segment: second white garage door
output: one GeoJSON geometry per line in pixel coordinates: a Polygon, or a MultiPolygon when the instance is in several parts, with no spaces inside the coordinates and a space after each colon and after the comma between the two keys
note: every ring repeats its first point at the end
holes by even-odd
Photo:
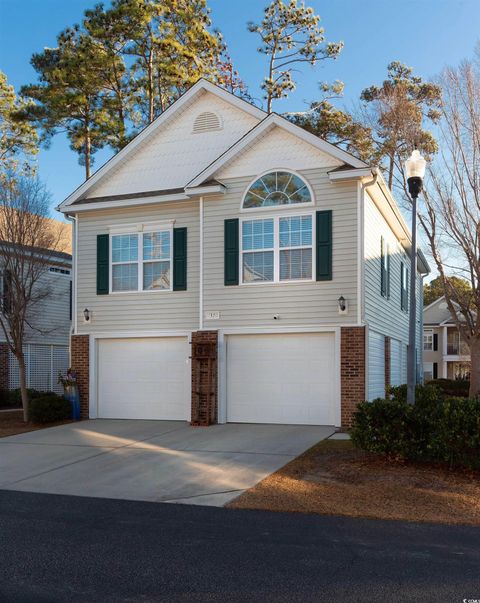
{"type": "Polygon", "coordinates": [[[160,338],[103,339],[98,342],[98,417],[103,418],[185,420],[190,419],[190,380],[188,359],[190,351],[187,337],[164,337],[160,338]]]}
{"type": "Polygon", "coordinates": [[[227,422],[336,425],[339,421],[338,404],[335,393],[335,337],[333,333],[307,333],[303,334],[233,335],[227,336],[227,422]]]}

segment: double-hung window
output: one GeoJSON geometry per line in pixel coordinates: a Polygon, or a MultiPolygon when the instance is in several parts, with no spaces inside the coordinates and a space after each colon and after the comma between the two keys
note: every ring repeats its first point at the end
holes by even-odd
{"type": "Polygon", "coordinates": [[[152,232],[143,232],[132,234],[112,234],[111,239],[111,292],[166,290],[171,290],[171,233],[171,229],[152,232]]]}
{"type": "Polygon", "coordinates": [[[433,349],[433,331],[425,331],[423,337],[423,349],[426,351],[432,351],[433,349]]]}
{"type": "Polygon", "coordinates": [[[263,219],[247,219],[242,221],[241,240],[242,244],[241,263],[242,283],[261,282],[279,282],[305,280],[312,280],[313,274],[313,220],[311,215],[279,216],[263,219]]]}

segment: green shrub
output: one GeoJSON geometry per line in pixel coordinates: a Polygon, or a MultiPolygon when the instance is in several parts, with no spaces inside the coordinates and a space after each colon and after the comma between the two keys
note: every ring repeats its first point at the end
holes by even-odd
{"type": "Polygon", "coordinates": [[[353,443],[364,450],[404,459],[438,461],[448,462],[452,466],[461,466],[480,469],[480,401],[462,398],[446,397],[434,386],[417,386],[416,404],[412,406],[406,403],[406,391],[404,387],[392,388],[390,400],[378,399],[370,403],[366,402],[360,404],[355,414],[351,434],[353,443]]]}
{"type": "Polygon", "coordinates": [[[46,423],[64,420],[71,418],[72,411],[70,402],[52,392],[47,392],[41,396],[32,398],[29,405],[30,419],[35,423],[46,423]]]}
{"type": "Polygon", "coordinates": [[[463,397],[468,398],[469,392],[470,382],[466,380],[440,379],[436,379],[429,382],[428,384],[436,386],[440,390],[447,396],[454,397],[463,397]]]}

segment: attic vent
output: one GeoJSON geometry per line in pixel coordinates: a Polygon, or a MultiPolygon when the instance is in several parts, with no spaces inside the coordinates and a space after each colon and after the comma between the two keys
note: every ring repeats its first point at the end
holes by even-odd
{"type": "Polygon", "coordinates": [[[222,129],[222,125],[219,116],[212,112],[207,111],[199,114],[196,118],[194,122],[193,129],[193,133],[201,133],[205,132],[218,130],[222,129]]]}

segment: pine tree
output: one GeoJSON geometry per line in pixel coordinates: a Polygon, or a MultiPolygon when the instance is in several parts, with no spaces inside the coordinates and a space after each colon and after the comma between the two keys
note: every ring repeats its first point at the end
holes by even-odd
{"type": "Polygon", "coordinates": [[[257,33],[262,41],[257,51],[268,56],[268,64],[267,75],[264,79],[262,85],[267,103],[267,113],[272,112],[272,100],[286,98],[290,92],[296,88],[292,73],[294,68],[303,62],[315,66],[318,61],[326,59],[336,59],[343,47],[343,43],[326,42],[324,28],[320,26],[320,16],[315,14],[312,8],[306,7],[303,3],[299,5],[296,0],[290,0],[287,4],[280,0],[275,0],[264,10],[264,18],[260,24],[248,23],[249,32],[257,33]]]}
{"type": "Polygon", "coordinates": [[[25,112],[25,116],[40,126],[43,135],[43,139],[46,143],[59,131],[66,132],[72,149],[79,154],[79,161],[85,168],[85,178],[90,178],[95,152],[105,146],[119,125],[113,117],[115,114],[112,99],[104,94],[102,78],[105,68],[103,58],[98,52],[90,37],[81,32],[76,27],[63,32],[59,35],[57,48],[47,49],[32,57],[31,63],[39,75],[40,83],[22,87],[22,94],[36,101],[35,105],[28,108],[25,112]]]}
{"type": "Polygon", "coordinates": [[[27,121],[20,118],[22,113],[29,105],[28,101],[16,95],[13,86],[9,85],[5,74],[0,71],[0,173],[4,174],[9,171],[18,169],[29,165],[29,161],[38,151],[38,136],[35,127],[27,121]]]}
{"type": "Polygon", "coordinates": [[[342,82],[337,81],[333,84],[321,84],[321,90],[324,97],[319,101],[312,102],[308,110],[300,112],[292,112],[285,115],[290,121],[336,146],[343,148],[363,160],[372,163],[376,162],[377,156],[372,137],[371,129],[367,127],[354,118],[349,112],[336,108],[332,102],[333,99],[342,97],[344,86],[342,82]]]}
{"type": "Polygon", "coordinates": [[[379,86],[371,86],[361,92],[361,99],[365,104],[364,122],[373,130],[379,157],[386,161],[385,169],[389,186],[392,188],[395,178],[402,189],[406,188],[403,170],[404,161],[414,147],[418,148],[427,158],[437,152],[438,146],[432,134],[423,128],[425,123],[435,124],[440,116],[439,110],[441,99],[440,87],[430,82],[425,82],[419,77],[413,75],[413,70],[397,61],[388,64],[388,78],[379,86]]]}

